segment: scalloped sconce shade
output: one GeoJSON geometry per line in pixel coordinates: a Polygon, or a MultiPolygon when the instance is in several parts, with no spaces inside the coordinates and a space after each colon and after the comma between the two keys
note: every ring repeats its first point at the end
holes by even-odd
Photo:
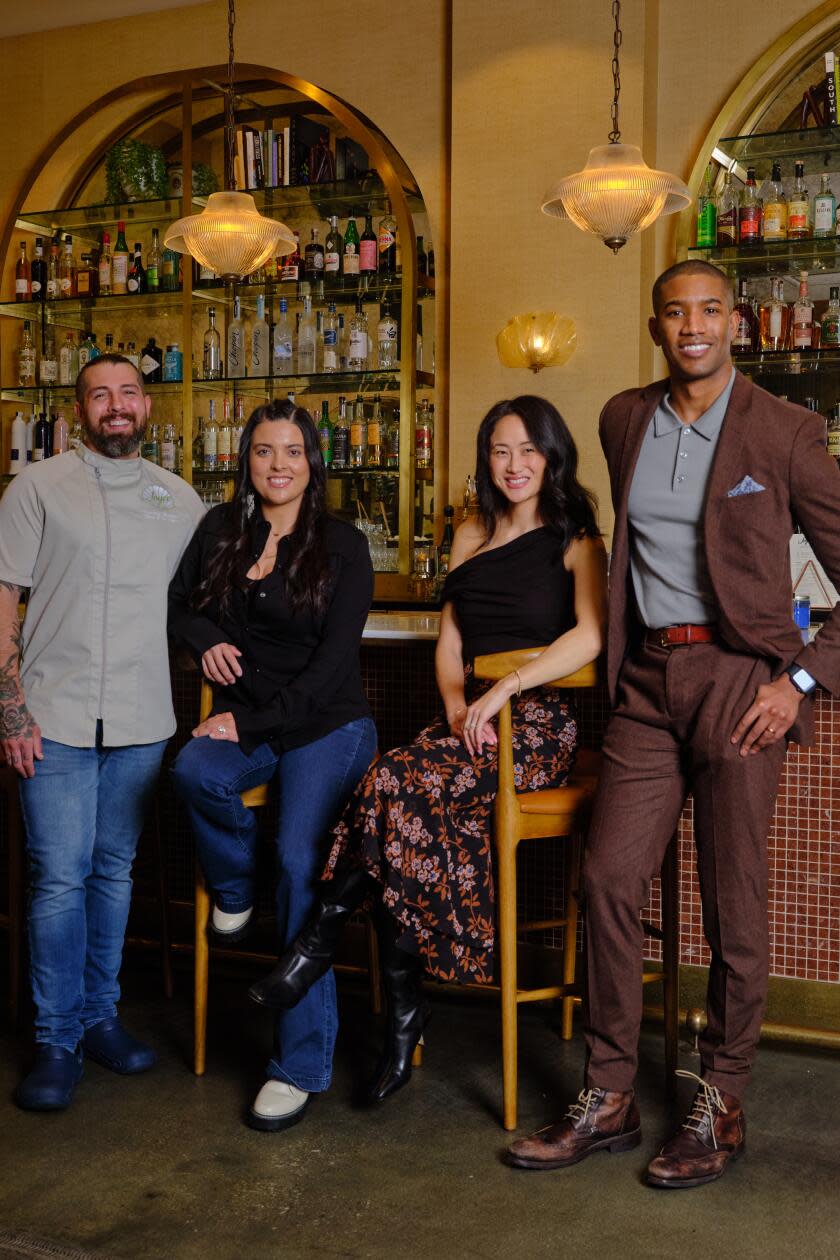
{"type": "Polygon", "coordinates": [[[178,220],[167,229],[163,243],[172,250],[190,255],[219,276],[230,279],[239,279],[258,270],[271,258],[292,253],[296,244],[293,234],[285,224],[261,215],[251,195],[243,192],[226,191],[210,194],[204,211],[178,220]]]}
{"type": "Polygon", "coordinates": [[[628,238],[650,226],[658,217],[684,210],[692,201],[686,185],[672,175],[648,167],[638,146],[618,143],[593,147],[583,170],[559,180],[546,194],[541,209],[546,214],[569,219],[582,230],[599,236],[615,253],[625,244],[628,238]]]}
{"type": "Polygon", "coordinates": [[[497,336],[496,341],[499,358],[504,366],[516,368],[529,368],[535,373],[549,366],[561,366],[566,363],[574,351],[576,344],[575,325],[573,321],[554,312],[523,314],[513,317],[497,336]]]}

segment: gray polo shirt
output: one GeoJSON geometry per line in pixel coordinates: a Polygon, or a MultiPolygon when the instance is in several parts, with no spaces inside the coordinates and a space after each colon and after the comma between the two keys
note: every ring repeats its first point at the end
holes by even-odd
{"type": "Polygon", "coordinates": [[[23,629],[22,683],[27,706],[45,738],[79,748],[95,745],[97,719],[102,719],[105,746],[152,743],[170,737],[175,729],[169,670],[166,625],[168,584],[205,508],[193,489],[181,478],[142,459],[110,459],[83,447],[26,468],[10,485],[0,500],[0,580],[31,589],[23,629]]]}
{"type": "Polygon", "coordinates": [[[708,573],[702,520],[707,486],[718,439],[735,380],[734,368],[728,384],[709,409],[689,426],[683,423],[670,405],[670,394],[664,397],[653,417],[643,441],[632,483],[628,505],[631,573],[638,612],[642,623],[651,629],[676,624],[707,624],[717,621],[717,608],[708,573]]]}

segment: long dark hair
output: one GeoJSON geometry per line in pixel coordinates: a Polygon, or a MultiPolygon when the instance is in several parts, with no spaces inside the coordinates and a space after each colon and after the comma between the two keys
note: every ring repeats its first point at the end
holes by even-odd
{"type": "Polygon", "coordinates": [[[309,609],[317,615],[325,611],[329,586],[329,563],[325,540],[326,508],[326,475],[315,424],[308,411],[287,400],[276,400],[253,410],[244,428],[239,445],[238,466],[232,500],[226,505],[223,526],[216,546],[210,556],[205,576],[193,595],[193,607],[199,611],[215,600],[225,611],[233,589],[245,589],[247,572],[251,565],[251,523],[259,516],[259,499],[250,477],[249,457],[254,430],[261,422],[286,420],[298,427],[301,432],[310,475],[294,530],[290,537],[291,560],[285,574],[287,595],[293,612],[309,609]]]}
{"type": "Polygon", "coordinates": [[[494,405],[483,419],[477,435],[476,482],[479,512],[489,541],[500,521],[510,513],[510,503],[493,482],[490,469],[490,450],[496,425],[506,415],[514,415],[521,419],[530,440],[547,462],[539,497],[539,511],[542,522],[560,536],[565,551],[573,540],[583,536],[598,537],[600,533],[596,520],[597,500],[577,479],[578,454],[572,435],[558,410],[547,400],[538,396],[524,395],[511,400],[504,400],[494,405]]]}

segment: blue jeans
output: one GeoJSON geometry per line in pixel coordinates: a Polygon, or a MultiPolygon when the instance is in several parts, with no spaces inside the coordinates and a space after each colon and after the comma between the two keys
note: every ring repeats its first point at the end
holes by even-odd
{"type": "MultiPolygon", "coordinates": [[[[189,814],[203,870],[219,907],[227,912],[239,912],[254,904],[258,822],[252,810],[242,805],[240,793],[276,778],[278,797],[276,910],[281,949],[293,940],[308,919],[316,903],[318,878],[326,856],[326,835],[370,764],[376,749],[376,731],[371,719],[357,719],[302,747],[277,753],[265,742],[246,757],[237,743],[198,737],[183,747],[173,767],[175,786],[189,814]]],[[[338,1027],[334,977],[330,970],[293,1009],[280,1012],[276,1020],[274,1053],[266,1075],[314,1093],[326,1090],[331,1082],[333,1050],[338,1027]]]]}
{"type": "Polygon", "coordinates": [[[36,1008],[36,1042],[75,1050],[85,1029],[115,1015],[120,993],[118,980],[131,895],[131,866],[167,741],[121,747],[78,748],[43,739],[43,761],[35,763],[35,777],[20,781],[20,797],[26,832],[30,874],[29,937],[33,996],[36,1008]]]}

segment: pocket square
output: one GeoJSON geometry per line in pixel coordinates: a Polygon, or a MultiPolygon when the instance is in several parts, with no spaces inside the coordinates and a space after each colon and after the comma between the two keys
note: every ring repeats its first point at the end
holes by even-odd
{"type": "Polygon", "coordinates": [[[735,486],[727,492],[727,497],[734,497],[757,493],[764,491],[765,487],[747,475],[735,486]]]}

